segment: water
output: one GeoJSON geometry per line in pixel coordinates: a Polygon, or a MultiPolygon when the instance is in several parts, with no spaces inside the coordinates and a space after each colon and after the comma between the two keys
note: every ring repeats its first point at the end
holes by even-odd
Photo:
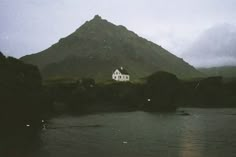
{"type": "Polygon", "coordinates": [[[48,129],[42,131],[39,139],[40,143],[30,156],[39,157],[159,157],[236,157],[236,109],[182,109],[189,113],[189,116],[184,116],[173,113],[167,113],[163,114],[159,113],[134,112],[120,113],[108,113],[74,117],[70,116],[64,116],[52,119],[48,125],[48,129]]]}

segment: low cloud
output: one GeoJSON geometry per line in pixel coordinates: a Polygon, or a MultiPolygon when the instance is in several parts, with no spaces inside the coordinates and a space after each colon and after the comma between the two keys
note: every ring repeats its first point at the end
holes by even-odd
{"type": "Polygon", "coordinates": [[[232,65],[236,65],[236,26],[234,25],[226,24],[222,24],[213,27],[209,29],[202,33],[198,39],[188,48],[185,51],[182,55],[183,58],[187,61],[193,65],[197,67],[210,67],[217,66],[232,65]]]}

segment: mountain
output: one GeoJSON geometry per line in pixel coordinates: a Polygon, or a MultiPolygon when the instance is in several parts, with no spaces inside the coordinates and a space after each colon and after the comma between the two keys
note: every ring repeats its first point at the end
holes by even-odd
{"type": "Polygon", "coordinates": [[[161,47],[139,36],[133,32],[128,30],[123,26],[118,26],[111,23],[97,15],[90,21],[88,21],[73,33],[66,37],[59,40],[60,41],[49,48],[41,52],[34,54],[25,56],[21,58],[24,62],[33,64],[39,67],[44,78],[67,77],[91,77],[97,80],[111,79],[112,71],[118,67],[122,66],[126,68],[130,74],[132,79],[137,78],[144,77],[159,70],[167,71],[175,74],[180,77],[195,77],[201,75],[196,69],[181,59],[177,57],[161,47]]]}
{"type": "Polygon", "coordinates": [[[199,68],[198,70],[203,73],[207,75],[208,76],[221,76],[227,78],[236,78],[236,66],[223,66],[221,67],[204,68],[199,68]]]}
{"type": "Polygon", "coordinates": [[[201,34],[183,54],[181,57],[185,58],[186,60],[187,61],[197,67],[209,67],[230,66],[236,66],[236,27],[235,25],[227,24],[219,24],[221,25],[216,25],[208,29],[201,34]]]}

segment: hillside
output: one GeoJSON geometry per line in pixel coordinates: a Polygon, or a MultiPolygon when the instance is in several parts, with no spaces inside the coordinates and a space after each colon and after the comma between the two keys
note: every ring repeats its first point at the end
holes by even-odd
{"type": "Polygon", "coordinates": [[[85,77],[91,77],[99,80],[110,79],[112,71],[116,68],[122,66],[126,68],[131,75],[131,78],[137,78],[144,77],[159,70],[167,71],[175,74],[179,77],[196,77],[202,75],[190,65],[161,47],[139,36],[133,32],[128,30],[123,26],[117,26],[101,18],[101,17],[97,15],[90,21],[88,21],[73,33],[66,37],[59,40],[60,41],[49,48],[41,52],[34,54],[25,56],[21,58],[24,62],[33,64],[39,67],[44,78],[67,77],[74,77],[78,78],[85,77]]]}
{"type": "Polygon", "coordinates": [[[227,78],[236,78],[236,66],[221,66],[223,67],[219,67],[205,68],[199,68],[198,70],[207,75],[208,76],[221,76],[227,78]]]}

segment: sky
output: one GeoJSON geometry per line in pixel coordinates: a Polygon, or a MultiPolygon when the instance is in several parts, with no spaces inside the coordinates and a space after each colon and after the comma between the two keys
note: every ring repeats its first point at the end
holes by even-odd
{"type": "Polygon", "coordinates": [[[197,67],[215,67],[225,65],[225,66],[229,66],[233,65],[236,66],[236,29],[235,25],[227,24],[221,24],[212,27],[206,30],[202,33],[200,35],[185,51],[184,49],[182,56],[190,63],[197,67]]]}
{"type": "MultiPolygon", "coordinates": [[[[196,53],[193,48],[196,44],[208,30],[223,24],[228,24],[236,28],[236,0],[147,0],[77,0],[0,0],[0,49],[4,54],[18,58],[25,55],[39,52],[49,47],[60,39],[72,33],[86,21],[91,19],[97,14],[111,22],[118,25],[123,25],[135,32],[139,35],[163,47],[179,57],[183,58],[195,66],[209,66],[218,65],[208,61],[198,61],[197,56],[202,60],[204,57],[204,53],[199,53],[200,57],[197,55],[190,55],[196,53]]],[[[234,56],[236,64],[236,53],[234,56]]]]}

